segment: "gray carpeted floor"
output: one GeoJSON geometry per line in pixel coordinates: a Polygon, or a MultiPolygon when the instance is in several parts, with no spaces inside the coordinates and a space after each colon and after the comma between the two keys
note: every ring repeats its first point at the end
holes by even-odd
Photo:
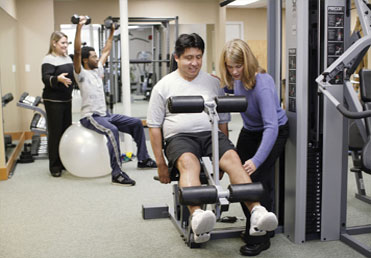
{"type": "MultiPolygon", "coordinates": [[[[152,179],[157,170],[136,170],[136,161],[123,164],[123,168],[138,184],[134,187],[112,186],[110,176],[90,179],[82,179],[65,172],[61,178],[52,178],[48,172],[48,160],[38,160],[30,164],[18,164],[12,178],[6,181],[0,181],[0,258],[26,258],[76,257],[80,258],[97,257],[103,258],[126,257],[241,257],[238,250],[243,243],[240,239],[226,239],[210,241],[200,249],[190,249],[183,242],[170,220],[166,219],[152,220],[142,220],[141,205],[172,204],[171,185],[162,185],[152,179]]],[[[258,257],[363,257],[360,254],[339,241],[322,242],[318,241],[311,241],[298,245],[291,242],[282,234],[278,234],[272,241],[272,247],[258,257]]],[[[352,174],[350,178],[349,203],[349,224],[354,225],[358,223],[371,224],[371,206],[354,199],[354,179],[352,174]]],[[[235,141],[241,124],[237,116],[233,116],[233,121],[238,121],[231,124],[231,138],[235,141]]],[[[243,216],[239,205],[233,204],[230,210],[230,215],[243,216]]],[[[371,244],[371,235],[363,235],[362,240],[371,244]]],[[[371,176],[365,181],[371,194],[371,176]]],[[[223,184],[229,183],[225,176],[223,184]]]]}

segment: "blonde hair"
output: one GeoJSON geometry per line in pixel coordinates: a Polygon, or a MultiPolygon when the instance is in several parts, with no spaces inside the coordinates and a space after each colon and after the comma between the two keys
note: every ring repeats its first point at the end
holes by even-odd
{"type": "Polygon", "coordinates": [[[50,41],[49,50],[47,54],[52,54],[54,51],[55,50],[54,43],[57,43],[60,39],[64,37],[68,39],[67,35],[62,32],[58,31],[56,31],[51,34],[50,41]]]}
{"type": "Polygon", "coordinates": [[[255,73],[265,73],[265,70],[259,66],[259,64],[256,58],[246,42],[237,38],[226,43],[222,51],[219,64],[220,76],[222,88],[226,85],[228,89],[233,89],[233,78],[229,73],[226,66],[227,61],[244,66],[243,67],[243,72],[241,80],[245,88],[249,90],[253,89],[255,85],[256,81],[255,77],[255,73]]]}

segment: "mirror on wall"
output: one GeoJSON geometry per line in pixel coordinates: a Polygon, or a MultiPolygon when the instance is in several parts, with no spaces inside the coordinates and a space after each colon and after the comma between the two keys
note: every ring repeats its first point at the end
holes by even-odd
{"type": "Polygon", "coordinates": [[[19,127],[17,119],[15,119],[17,113],[16,100],[18,94],[16,84],[17,86],[17,21],[0,7],[0,83],[0,91],[2,99],[1,116],[1,126],[0,137],[3,139],[0,153],[1,167],[5,167],[7,160],[14,149],[14,141],[9,133],[16,131],[19,127]]]}

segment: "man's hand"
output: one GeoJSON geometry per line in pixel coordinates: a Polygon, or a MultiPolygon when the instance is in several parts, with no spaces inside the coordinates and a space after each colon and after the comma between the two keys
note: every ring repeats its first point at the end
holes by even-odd
{"type": "Polygon", "coordinates": [[[170,177],[170,175],[168,170],[168,166],[165,164],[161,165],[158,165],[158,169],[157,169],[158,171],[159,179],[161,183],[167,184],[171,182],[170,177]]]}
{"type": "Polygon", "coordinates": [[[79,16],[79,25],[84,25],[85,24],[87,20],[86,16],[79,16]]]}
{"type": "Polygon", "coordinates": [[[68,75],[68,73],[63,73],[61,74],[57,77],[58,81],[62,83],[68,88],[72,83],[71,79],[70,79],[66,77],[64,77],[68,75]]]}
{"type": "Polygon", "coordinates": [[[248,174],[250,176],[256,171],[256,167],[252,160],[250,159],[246,161],[243,166],[245,170],[248,174]]]}

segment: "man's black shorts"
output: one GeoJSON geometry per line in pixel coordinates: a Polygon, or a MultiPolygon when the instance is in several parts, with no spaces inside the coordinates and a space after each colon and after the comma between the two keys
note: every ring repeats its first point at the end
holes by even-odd
{"type": "MultiPolygon", "coordinates": [[[[171,171],[175,165],[178,158],[184,153],[189,152],[194,154],[199,158],[207,156],[212,157],[212,144],[211,131],[203,131],[205,132],[189,133],[183,133],[177,134],[165,140],[165,154],[168,160],[169,171],[171,171]]],[[[218,132],[219,144],[219,160],[225,152],[231,149],[235,150],[235,147],[225,134],[221,132],[218,132]]]]}

